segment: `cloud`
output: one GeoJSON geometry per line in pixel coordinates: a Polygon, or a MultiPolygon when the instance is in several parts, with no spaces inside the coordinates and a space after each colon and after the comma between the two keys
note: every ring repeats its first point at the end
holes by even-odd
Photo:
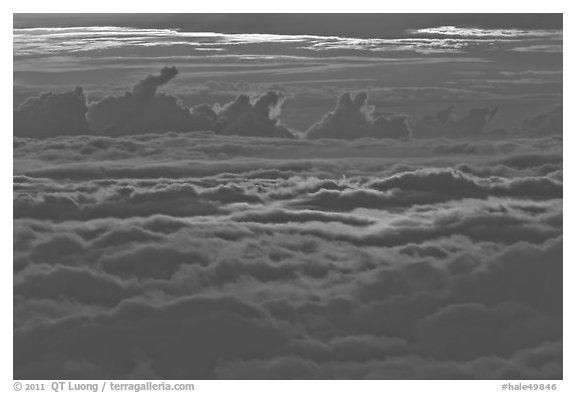
{"type": "Polygon", "coordinates": [[[374,208],[409,206],[416,204],[429,204],[467,198],[487,198],[491,196],[501,196],[561,198],[563,191],[562,183],[552,177],[520,177],[512,179],[500,178],[493,176],[487,179],[474,176],[451,168],[443,169],[434,169],[428,168],[410,172],[401,172],[380,180],[374,180],[364,185],[349,188],[342,190],[321,188],[310,193],[301,195],[289,203],[294,206],[327,210],[331,209],[349,211],[359,207],[374,208]]]}
{"type": "Polygon", "coordinates": [[[109,273],[120,277],[127,278],[133,277],[142,278],[170,279],[182,265],[189,264],[207,265],[208,261],[206,256],[195,250],[185,250],[175,249],[165,246],[145,246],[131,249],[111,255],[104,255],[98,262],[99,266],[105,271],[109,273]]]}
{"type": "Polygon", "coordinates": [[[542,248],[522,242],[514,244],[493,258],[472,274],[461,278],[455,286],[461,297],[470,301],[481,301],[493,304],[503,299],[527,305],[536,310],[557,316],[562,314],[562,267],[563,255],[562,246],[563,242],[561,238],[548,241],[542,248]],[[534,286],[539,286],[539,291],[530,290],[534,286]]]}
{"type": "Polygon", "coordinates": [[[367,93],[362,92],[353,97],[348,93],[342,94],[339,98],[335,109],[327,114],[318,122],[313,125],[306,131],[305,136],[310,139],[327,138],[350,139],[363,138],[367,137],[378,138],[409,139],[412,133],[411,129],[405,117],[398,115],[389,116],[379,115],[375,115],[374,107],[367,105],[368,97],[367,93]]]}
{"type": "Polygon", "coordinates": [[[207,130],[212,128],[215,115],[210,109],[205,106],[189,109],[185,107],[177,97],[157,92],[158,88],[172,80],[178,73],[175,67],[164,67],[158,75],[151,75],[138,82],[131,91],[117,97],[109,96],[90,104],[87,114],[87,118],[95,132],[113,135],[122,135],[163,131],[174,131],[185,132],[197,130],[207,130]]]}
{"type": "MultiPolygon", "coordinates": [[[[238,174],[253,171],[258,175],[258,171],[271,170],[270,174],[276,174],[276,170],[289,173],[284,176],[294,176],[299,172],[312,171],[317,163],[313,161],[305,160],[296,161],[292,160],[261,160],[256,159],[240,161],[218,160],[212,162],[203,160],[193,161],[174,160],[166,162],[151,160],[139,165],[131,163],[121,163],[117,166],[113,162],[105,167],[89,160],[77,163],[72,160],[68,163],[52,165],[41,168],[33,168],[24,172],[28,175],[35,178],[43,177],[60,180],[65,179],[73,179],[77,181],[86,180],[97,180],[125,178],[141,179],[152,178],[168,178],[172,179],[209,176],[214,176],[220,174],[238,174]]],[[[327,167],[332,166],[328,163],[320,163],[327,167]]]]}
{"type": "Polygon", "coordinates": [[[281,94],[273,91],[269,91],[252,100],[246,95],[242,94],[237,96],[235,100],[223,106],[221,110],[217,112],[217,123],[215,127],[216,132],[228,135],[257,136],[265,137],[270,136],[277,137],[290,138],[294,137],[293,133],[285,126],[280,123],[277,118],[281,112],[281,108],[284,98],[281,94]]]}
{"type": "Polygon", "coordinates": [[[269,319],[263,310],[237,298],[228,296],[209,297],[197,296],[179,299],[159,306],[154,306],[138,300],[124,302],[111,312],[89,316],[83,316],[15,332],[15,375],[19,377],[35,378],[45,374],[44,368],[48,368],[51,375],[69,379],[76,379],[75,370],[67,367],[70,363],[81,364],[86,361],[85,354],[91,354],[90,358],[95,366],[118,378],[126,376],[145,361],[149,361],[151,367],[157,375],[172,379],[209,379],[214,377],[213,370],[219,359],[260,357],[275,352],[286,340],[289,333],[269,319]]]}
{"type": "Polygon", "coordinates": [[[417,335],[424,352],[438,359],[447,360],[470,360],[483,356],[493,355],[507,357],[522,349],[528,348],[547,341],[553,342],[562,338],[562,322],[561,318],[548,317],[537,313],[533,310],[521,304],[513,303],[501,303],[491,307],[476,303],[453,304],[442,308],[419,323],[417,335]]]}
{"type": "MultiPolygon", "coordinates": [[[[75,251],[86,256],[97,250],[104,256],[97,263],[87,262],[85,267],[35,266],[15,276],[15,308],[22,317],[39,307],[36,315],[47,315],[43,321],[22,323],[15,332],[15,376],[55,375],[70,378],[80,375],[107,375],[114,379],[130,375],[136,370],[154,378],[216,378],[386,378],[529,378],[534,375],[549,378],[560,375],[558,350],[545,347],[561,337],[561,302],[561,239],[538,246],[522,242],[500,250],[497,244],[461,242],[454,238],[435,243],[447,251],[438,260],[407,256],[396,259],[394,250],[368,257],[369,248],[359,248],[356,254],[347,251],[341,264],[335,256],[347,249],[335,242],[321,242],[309,259],[300,255],[281,260],[268,259],[263,255],[295,238],[273,230],[266,236],[254,232],[248,239],[260,239],[261,243],[228,240],[209,246],[216,240],[202,228],[195,232],[176,227],[167,232],[161,243],[171,237],[175,242],[155,251],[146,237],[135,244],[100,243],[106,234],[122,229],[100,219],[89,223],[63,223],[51,229],[55,235],[63,236],[63,227],[83,235],[85,251],[75,251]],[[204,254],[194,270],[177,269],[198,257],[196,251],[184,256],[185,249],[201,247],[204,254]],[[52,299],[67,310],[60,311],[35,303],[42,299],[52,299]],[[290,369],[260,368],[264,365],[283,364],[282,358],[293,358],[290,369]],[[293,299],[282,295],[284,288],[299,283],[293,299]],[[462,266],[462,258],[470,258],[468,269],[452,267],[457,262],[462,266]],[[64,300],[83,303],[83,312],[64,300]],[[104,341],[115,344],[104,351],[99,343],[104,341]],[[207,239],[189,246],[203,232],[207,239]],[[271,283],[275,289],[269,292],[265,283],[271,283]],[[208,295],[192,295],[205,290],[208,295]],[[530,289],[539,284],[538,293],[530,289]],[[496,362],[487,368],[485,362],[496,362]]],[[[158,218],[132,219],[131,225],[159,230],[158,218]]],[[[35,230],[45,234],[50,224],[35,224],[35,230]]]]}
{"type": "MultiPolygon", "coordinates": [[[[164,66],[158,75],[149,75],[135,84],[132,89],[119,96],[109,95],[87,105],[82,87],[68,93],[48,93],[26,100],[14,112],[14,134],[18,136],[40,138],[70,135],[96,134],[116,137],[138,134],[203,131],[212,131],[222,135],[237,135],[245,137],[269,137],[299,139],[320,139],[327,138],[348,140],[364,138],[407,140],[414,136],[418,138],[437,137],[471,137],[495,133],[503,134],[503,129],[488,129],[489,124],[498,112],[498,107],[470,108],[467,113],[459,117],[455,116],[453,106],[446,107],[434,114],[425,116],[378,113],[373,106],[368,104],[368,95],[364,91],[354,95],[347,93],[340,95],[335,109],[328,113],[304,132],[294,131],[281,122],[279,118],[286,96],[293,98],[291,113],[296,122],[302,124],[302,119],[311,116],[307,94],[293,94],[275,85],[269,86],[277,90],[262,93],[258,96],[249,96],[244,92],[223,106],[204,104],[188,107],[176,96],[158,90],[178,76],[178,69],[164,66]]],[[[535,136],[561,133],[562,127],[561,116],[562,110],[560,106],[551,111],[528,119],[520,127],[530,135],[535,136]]],[[[396,103],[399,89],[373,88],[373,94],[383,95],[377,100],[396,103]]],[[[187,98],[197,103],[201,101],[201,96],[189,94],[203,93],[192,89],[192,93],[187,89],[187,98]]],[[[235,90],[258,91],[245,83],[235,83],[235,90]]],[[[322,99],[338,93],[338,89],[323,90],[322,99]]],[[[408,93],[415,91],[418,98],[427,88],[408,88],[408,93]]],[[[228,94],[217,98],[228,100],[234,94],[228,94]]],[[[92,146],[84,148],[84,154],[94,150],[92,146]]],[[[230,85],[220,81],[217,85],[230,85]]]]}
{"type": "Polygon", "coordinates": [[[453,169],[425,169],[411,172],[398,173],[388,178],[370,183],[369,187],[383,192],[397,189],[409,192],[409,191],[436,192],[444,194],[449,198],[483,197],[487,195],[504,196],[528,196],[535,197],[539,195],[551,197],[562,197],[562,185],[553,179],[545,177],[518,177],[511,180],[494,176],[487,179],[475,177],[453,169]]]}
{"type": "Polygon", "coordinates": [[[559,105],[548,112],[541,113],[527,118],[523,122],[521,126],[521,130],[532,135],[562,135],[563,131],[563,109],[562,105],[559,105]]]}
{"type": "Polygon", "coordinates": [[[20,105],[15,112],[14,134],[23,137],[43,137],[90,134],[120,136],[158,132],[168,132],[213,131],[226,135],[294,138],[295,134],[278,120],[284,100],[284,96],[274,91],[265,92],[252,100],[246,94],[241,94],[221,108],[203,104],[188,108],[178,97],[157,91],[179,74],[175,67],[163,67],[158,75],[150,75],[136,83],[131,90],[120,96],[107,96],[87,106],[84,94],[81,88],[77,88],[74,92],[61,94],[47,93],[39,97],[29,99],[20,105]]]}
{"type": "Polygon", "coordinates": [[[521,153],[508,156],[497,159],[494,163],[497,164],[502,164],[514,168],[519,169],[534,168],[548,166],[553,166],[557,169],[560,169],[563,161],[563,155],[556,152],[551,153],[521,153]],[[557,165],[561,166],[556,167],[557,165]]]}
{"type": "Polygon", "coordinates": [[[123,299],[131,297],[140,292],[131,282],[123,282],[116,277],[97,273],[84,267],[68,267],[59,265],[53,268],[43,269],[39,267],[27,270],[14,284],[14,294],[29,298],[44,299],[56,299],[61,297],[87,304],[98,304],[110,306],[114,306],[123,299]]]}
{"type": "Polygon", "coordinates": [[[375,227],[362,231],[344,231],[323,227],[298,227],[294,226],[285,228],[283,232],[313,236],[326,241],[345,242],[361,247],[392,247],[403,246],[408,244],[436,240],[446,237],[460,235],[465,236],[476,242],[498,242],[506,244],[512,244],[523,239],[536,243],[540,243],[558,236],[562,233],[561,223],[550,219],[543,222],[536,221],[530,218],[526,214],[522,215],[495,212],[488,210],[480,212],[463,212],[459,211],[444,215],[415,219],[411,219],[381,228],[375,227]]]}
{"type": "Polygon", "coordinates": [[[74,136],[49,139],[15,138],[13,187],[14,375],[19,378],[143,378],[166,379],[177,378],[494,379],[546,379],[562,377],[562,318],[563,170],[561,137],[491,140],[320,140],[255,137],[200,132],[135,135],[118,137],[74,136]]]}
{"type": "Polygon", "coordinates": [[[18,106],[14,113],[13,132],[15,136],[23,137],[42,138],[46,138],[61,135],[80,135],[90,132],[90,127],[85,116],[88,109],[86,103],[86,98],[82,88],[77,87],[74,91],[63,93],[46,93],[37,97],[29,98],[18,106]]]}
{"type": "Polygon", "coordinates": [[[133,95],[139,96],[150,97],[156,95],[157,89],[161,86],[167,83],[171,80],[177,76],[178,72],[175,67],[165,67],[161,70],[160,75],[152,75],[148,76],[136,84],[133,89],[133,95]]]}
{"type": "Polygon", "coordinates": [[[469,361],[443,361],[415,355],[394,356],[384,360],[371,360],[363,362],[345,361],[335,361],[321,362],[290,355],[263,360],[233,361],[220,364],[216,371],[217,377],[224,379],[351,379],[401,380],[412,379],[422,380],[439,379],[443,380],[514,379],[538,379],[549,380],[560,379],[562,374],[562,341],[557,341],[519,352],[510,358],[502,358],[494,356],[485,356],[469,361]]]}
{"type": "MultiPolygon", "coordinates": [[[[195,187],[189,184],[159,184],[155,186],[142,188],[129,185],[122,185],[109,187],[98,197],[89,193],[65,193],[57,192],[34,196],[27,194],[21,194],[13,201],[14,217],[21,218],[25,217],[56,220],[89,219],[108,217],[120,217],[145,216],[160,214],[179,216],[202,215],[214,214],[219,210],[218,203],[219,197],[225,203],[226,199],[235,196],[223,188],[215,190],[205,190],[205,195],[201,195],[195,187]],[[225,193],[218,197],[218,191],[225,193]]],[[[237,191],[235,195],[239,202],[244,201],[249,197],[241,198],[242,193],[237,191]]]]}
{"type": "Polygon", "coordinates": [[[275,223],[302,222],[301,223],[313,221],[326,222],[340,222],[354,226],[367,226],[376,222],[368,218],[338,213],[332,213],[320,211],[308,210],[302,210],[294,211],[279,209],[274,210],[252,211],[235,214],[232,218],[237,221],[246,222],[275,223]]]}
{"type": "Polygon", "coordinates": [[[427,115],[421,118],[416,117],[410,120],[410,124],[414,130],[414,135],[419,138],[444,136],[449,137],[476,137],[484,135],[487,131],[487,127],[498,112],[498,107],[470,108],[466,114],[458,118],[454,116],[454,106],[450,106],[439,111],[432,115],[427,115]]]}

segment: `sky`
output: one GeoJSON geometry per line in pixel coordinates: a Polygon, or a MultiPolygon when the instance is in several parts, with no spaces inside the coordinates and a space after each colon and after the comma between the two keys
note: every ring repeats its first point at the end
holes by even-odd
{"type": "Polygon", "coordinates": [[[188,105],[226,103],[240,93],[256,94],[272,88],[286,93],[282,119],[291,128],[304,131],[333,106],[336,98],[343,92],[365,91],[379,111],[420,116],[455,104],[455,110],[464,113],[470,108],[499,104],[500,110],[491,127],[515,128],[529,113],[549,111],[562,102],[562,14],[398,14],[319,14],[226,14],[64,15],[39,15],[15,14],[14,19],[14,100],[16,106],[29,96],[45,91],[61,91],[83,86],[90,101],[111,94],[120,94],[145,76],[157,72],[164,66],[176,66],[180,72],[177,82],[168,84],[162,89],[177,95],[188,105]]]}
{"type": "Polygon", "coordinates": [[[15,379],[181,379],[558,380],[563,378],[563,31],[561,14],[517,14],[210,14],[15,14],[13,36],[14,79],[13,168],[13,371],[15,379]]]}

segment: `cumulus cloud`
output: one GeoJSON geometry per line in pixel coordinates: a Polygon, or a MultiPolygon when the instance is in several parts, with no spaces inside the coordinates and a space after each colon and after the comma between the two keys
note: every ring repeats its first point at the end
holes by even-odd
{"type": "Polygon", "coordinates": [[[290,138],[294,137],[293,133],[285,126],[281,124],[277,118],[281,112],[281,107],[285,97],[275,91],[269,91],[252,100],[249,96],[242,94],[236,97],[236,99],[223,106],[221,110],[217,112],[217,123],[215,127],[216,132],[228,135],[232,134],[244,136],[268,136],[290,138]]]}
{"type": "MultiPolygon", "coordinates": [[[[364,91],[354,95],[347,93],[340,95],[335,108],[306,130],[302,132],[291,129],[281,122],[279,118],[287,95],[297,101],[308,99],[300,94],[292,95],[280,86],[271,84],[269,91],[256,95],[259,90],[245,83],[207,82],[207,86],[220,90],[224,86],[232,87],[228,95],[220,95],[218,99],[227,100],[236,95],[233,100],[225,104],[203,104],[187,107],[179,97],[158,90],[178,76],[178,69],[166,66],[156,75],[150,75],[137,82],[132,89],[119,96],[107,96],[87,104],[85,94],[80,87],[69,93],[47,93],[27,99],[14,110],[14,136],[44,138],[59,136],[95,134],[118,137],[137,134],[202,131],[210,131],[223,135],[236,135],[244,137],[269,137],[299,139],[338,139],[349,140],[365,138],[406,140],[411,138],[460,137],[476,137],[493,133],[503,134],[504,129],[490,129],[489,125],[498,112],[498,107],[469,108],[467,114],[456,116],[454,105],[444,108],[431,115],[409,117],[401,114],[378,113],[374,106],[368,104],[368,95],[364,91]]],[[[562,105],[552,110],[526,119],[518,129],[531,136],[557,135],[562,133],[562,105]]],[[[295,103],[296,108],[308,106],[304,101],[295,103]]],[[[330,95],[337,94],[336,90],[329,90],[330,95]]],[[[294,118],[299,123],[300,113],[294,118]]],[[[196,96],[194,102],[202,102],[196,96]]]]}
{"type": "Polygon", "coordinates": [[[94,133],[100,135],[118,136],[159,132],[169,132],[212,131],[226,135],[290,138],[295,138],[295,134],[278,120],[285,97],[272,90],[252,99],[246,94],[239,94],[235,99],[221,107],[203,104],[188,108],[178,97],[157,91],[163,86],[173,80],[178,74],[176,67],[163,67],[159,75],[150,75],[136,83],[132,89],[120,96],[107,96],[87,106],[85,97],[81,88],[77,88],[74,92],[58,94],[48,93],[36,98],[31,98],[24,102],[14,112],[14,134],[23,137],[45,137],[65,135],[78,135],[94,133]]]}
{"type": "Polygon", "coordinates": [[[206,130],[211,128],[213,123],[215,114],[204,106],[190,109],[184,106],[182,102],[177,97],[156,91],[163,85],[175,78],[179,71],[174,67],[164,67],[158,75],[151,75],[138,82],[131,91],[117,97],[109,96],[90,104],[87,114],[87,118],[94,130],[99,133],[114,135],[121,135],[162,131],[177,131],[184,132],[196,130],[206,130]]]}
{"type": "Polygon", "coordinates": [[[46,93],[36,97],[29,98],[22,103],[14,110],[13,129],[14,135],[21,137],[46,138],[61,135],[80,135],[90,132],[90,127],[86,119],[87,107],[85,95],[81,87],[79,87],[72,91],[64,93],[46,93]]]}
{"type": "Polygon", "coordinates": [[[368,105],[368,96],[364,91],[353,96],[349,93],[345,93],[340,96],[335,109],[327,114],[318,122],[311,126],[305,133],[306,138],[312,139],[327,138],[350,139],[363,138],[367,137],[380,138],[407,139],[411,137],[412,132],[407,120],[404,116],[398,115],[388,116],[375,114],[375,110],[373,106],[368,105]]]}

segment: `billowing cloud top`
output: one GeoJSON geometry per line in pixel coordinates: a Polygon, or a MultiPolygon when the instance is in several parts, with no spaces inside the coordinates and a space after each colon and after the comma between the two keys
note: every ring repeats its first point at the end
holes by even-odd
{"type": "Polygon", "coordinates": [[[159,75],[151,75],[138,82],[130,92],[118,97],[109,96],[91,104],[87,113],[87,118],[92,128],[98,133],[117,135],[163,131],[176,131],[183,132],[197,130],[206,130],[212,128],[212,119],[209,114],[185,107],[177,97],[163,93],[157,92],[158,88],[172,80],[179,73],[175,67],[164,67],[159,75]]]}
{"type": "Polygon", "coordinates": [[[218,118],[215,130],[216,132],[226,134],[233,134],[247,136],[260,136],[293,137],[293,134],[286,127],[279,123],[277,117],[280,113],[284,97],[276,92],[270,91],[251,101],[247,95],[241,94],[233,101],[225,105],[218,113],[218,118]]]}
{"type": "MultiPolygon", "coordinates": [[[[224,106],[203,104],[188,107],[177,97],[157,90],[179,75],[176,67],[163,67],[159,75],[150,75],[137,82],[132,89],[119,96],[107,96],[88,104],[82,88],[66,93],[46,93],[22,102],[14,112],[14,135],[43,138],[53,136],[91,134],[115,136],[168,131],[182,132],[199,131],[208,131],[229,135],[294,138],[299,136],[310,139],[330,138],[334,139],[387,138],[406,140],[412,137],[479,137],[492,130],[487,127],[498,112],[498,107],[471,108],[464,116],[454,116],[454,106],[449,106],[432,115],[418,116],[379,114],[374,106],[368,104],[368,95],[365,91],[356,94],[344,93],[340,95],[336,107],[302,134],[290,129],[279,120],[285,95],[276,91],[268,91],[253,97],[242,93],[224,106]]],[[[561,106],[550,112],[526,119],[521,128],[533,135],[553,134],[562,133],[561,106]]],[[[235,84],[235,89],[250,87],[245,84],[235,84]]]]}
{"type": "Polygon", "coordinates": [[[133,89],[133,94],[137,96],[150,97],[156,95],[157,88],[167,83],[178,75],[178,70],[174,67],[165,67],[161,70],[160,75],[154,76],[155,75],[148,76],[136,84],[133,89]]]}
{"type": "Polygon", "coordinates": [[[352,139],[365,137],[405,139],[410,138],[411,134],[411,130],[404,116],[387,116],[374,114],[374,107],[368,105],[368,94],[361,92],[352,97],[349,93],[345,93],[340,96],[335,109],[324,116],[320,121],[309,128],[306,132],[306,137],[311,139],[324,138],[352,139]]]}

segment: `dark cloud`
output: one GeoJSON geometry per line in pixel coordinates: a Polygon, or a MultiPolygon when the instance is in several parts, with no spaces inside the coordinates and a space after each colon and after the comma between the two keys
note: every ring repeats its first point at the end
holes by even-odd
{"type": "MultiPolygon", "coordinates": [[[[178,75],[176,67],[163,67],[158,75],[149,75],[135,84],[132,89],[119,96],[109,95],[87,105],[85,96],[81,87],[69,93],[48,93],[23,101],[14,112],[14,135],[25,137],[41,138],[70,135],[96,134],[116,137],[137,134],[202,131],[211,131],[224,135],[237,135],[245,137],[272,137],[298,139],[302,138],[313,139],[331,138],[348,140],[366,138],[407,140],[413,136],[418,138],[486,136],[490,134],[504,135],[507,131],[501,128],[488,128],[498,111],[498,107],[470,108],[466,114],[457,117],[454,106],[442,109],[434,114],[425,116],[379,113],[368,102],[368,94],[362,91],[353,96],[349,93],[341,94],[335,108],[310,127],[304,132],[294,131],[279,120],[283,104],[287,96],[292,98],[290,115],[297,124],[310,124],[310,120],[302,122],[302,117],[314,119],[318,115],[309,112],[306,93],[290,94],[283,86],[271,85],[275,90],[262,93],[262,88],[255,89],[249,84],[240,82],[233,84],[234,92],[217,98],[223,101],[236,97],[222,106],[205,104],[188,107],[179,97],[158,91],[178,75]],[[237,95],[236,90],[245,91],[237,95]]],[[[531,136],[558,134],[562,132],[562,107],[558,106],[551,111],[526,119],[519,129],[531,136]]],[[[324,100],[339,93],[339,89],[329,89],[321,94],[324,100]]],[[[378,102],[395,102],[393,98],[383,96],[378,102]]],[[[193,96],[192,102],[200,103],[205,96],[193,96]]],[[[218,82],[216,87],[229,86],[229,82],[218,82]]],[[[84,153],[90,153],[94,149],[90,146],[84,148],[84,153]]],[[[393,89],[384,89],[385,94],[392,94],[393,89]]]]}
{"type": "Polygon", "coordinates": [[[175,131],[186,132],[196,130],[204,130],[211,129],[214,119],[214,113],[204,106],[197,108],[187,109],[177,97],[157,92],[158,88],[172,80],[178,73],[175,67],[164,67],[159,75],[149,76],[138,82],[133,88],[131,92],[126,92],[123,96],[115,97],[109,96],[90,104],[87,114],[91,127],[98,133],[103,133],[113,135],[121,135],[162,131],[175,131]]]}
{"type": "Polygon", "coordinates": [[[14,294],[30,298],[45,299],[51,299],[64,298],[77,301],[86,304],[99,304],[113,307],[123,299],[134,296],[139,290],[129,282],[123,282],[116,277],[98,273],[86,268],[67,267],[58,265],[54,268],[36,269],[24,273],[19,280],[14,283],[14,294]]]}
{"type": "Polygon", "coordinates": [[[367,226],[375,223],[373,219],[338,213],[331,213],[319,211],[307,210],[290,211],[290,210],[275,209],[266,211],[253,211],[237,214],[233,216],[233,220],[244,222],[276,223],[303,222],[317,221],[322,222],[340,222],[354,226],[367,226]]]}
{"type": "Polygon", "coordinates": [[[454,106],[450,106],[437,112],[432,115],[427,115],[422,118],[411,119],[410,123],[414,131],[414,135],[419,138],[426,137],[437,137],[441,136],[452,137],[478,137],[484,135],[488,132],[487,127],[498,112],[498,107],[470,108],[464,116],[458,117],[454,115],[454,106]]]}
{"type": "Polygon", "coordinates": [[[386,360],[372,360],[364,362],[341,361],[320,362],[295,356],[276,357],[272,359],[229,362],[218,366],[217,377],[224,379],[381,379],[390,380],[419,379],[423,380],[438,379],[448,380],[504,379],[558,379],[562,374],[562,341],[541,345],[533,349],[522,351],[508,359],[494,356],[484,356],[467,362],[445,361],[412,355],[390,357],[386,360]]]}
{"type": "Polygon", "coordinates": [[[26,380],[127,379],[280,379],[562,380],[563,370],[564,287],[562,106],[562,45],[562,14],[371,14],[156,14],[14,15],[13,260],[13,378],[26,380]]]}
{"type": "Polygon", "coordinates": [[[156,95],[157,89],[161,86],[167,83],[171,80],[177,76],[178,72],[175,67],[165,67],[161,70],[160,75],[152,75],[148,76],[136,84],[133,89],[133,94],[137,96],[150,97],[156,95]]]}
{"type": "Polygon", "coordinates": [[[470,360],[483,356],[493,355],[507,357],[521,349],[529,348],[540,343],[557,341],[562,338],[562,319],[540,315],[528,307],[515,303],[502,303],[490,308],[478,303],[465,303],[446,306],[428,317],[419,323],[417,336],[424,352],[438,359],[447,360],[470,360]]]}
{"type": "Polygon", "coordinates": [[[85,117],[88,109],[86,102],[86,98],[82,88],[77,88],[73,91],[65,93],[45,93],[38,97],[29,98],[18,106],[14,112],[13,127],[13,136],[39,138],[46,138],[61,135],[80,135],[90,132],[90,127],[85,117]]]}
{"type": "Polygon", "coordinates": [[[246,136],[268,136],[288,138],[293,138],[294,136],[292,132],[278,121],[277,117],[280,113],[284,97],[276,92],[270,91],[261,95],[252,101],[247,95],[242,94],[237,96],[235,100],[223,106],[217,115],[217,123],[215,127],[216,132],[228,135],[232,134],[246,136]]]}
{"type": "Polygon", "coordinates": [[[370,183],[369,187],[383,192],[393,190],[433,192],[434,188],[439,192],[452,196],[452,198],[481,197],[489,195],[502,196],[521,196],[559,198],[562,194],[562,185],[554,180],[546,177],[532,177],[509,179],[497,178],[493,176],[488,179],[477,178],[452,169],[444,170],[427,170],[399,173],[386,179],[370,183]]]}
{"type": "MultiPolygon", "coordinates": [[[[202,379],[224,378],[445,379],[562,379],[563,184],[562,139],[558,137],[455,141],[444,139],[396,141],[388,139],[322,140],[252,137],[201,132],[136,135],[118,137],[74,136],[45,139],[15,138],[13,187],[14,373],[15,378],[202,379]]],[[[264,107],[262,120],[271,114],[264,107]]]]}
{"type": "Polygon", "coordinates": [[[230,358],[246,358],[259,357],[274,353],[290,334],[268,319],[263,310],[234,297],[190,297],[176,300],[160,306],[153,306],[141,301],[124,302],[112,312],[88,317],[81,317],[15,332],[15,376],[35,379],[47,374],[75,380],[78,376],[67,365],[71,363],[81,364],[89,353],[95,366],[118,378],[128,375],[145,359],[156,374],[171,379],[208,379],[214,377],[213,370],[219,360],[230,358]],[[35,359],[34,363],[26,363],[27,358],[35,359]]]}
{"type": "Polygon", "coordinates": [[[170,279],[182,265],[191,264],[205,265],[209,263],[206,256],[199,252],[194,250],[180,250],[165,246],[145,246],[136,248],[114,254],[102,256],[98,263],[103,270],[117,276],[128,278],[134,277],[145,278],[170,279]]]}
{"type": "MultiPolygon", "coordinates": [[[[524,153],[516,154],[498,159],[495,163],[505,165],[513,168],[522,169],[540,167],[547,165],[554,165],[562,164],[563,160],[562,154],[556,153],[551,153],[545,154],[539,152],[537,153],[524,153]]],[[[560,166],[556,168],[560,169],[560,166]]]]}
{"type": "Polygon", "coordinates": [[[64,192],[57,190],[39,195],[32,195],[28,193],[19,194],[14,200],[13,208],[15,217],[22,218],[26,217],[57,220],[86,219],[109,217],[147,216],[156,214],[189,216],[194,215],[209,215],[217,213],[222,205],[233,203],[256,203],[261,201],[258,196],[236,185],[224,185],[200,190],[188,182],[168,184],[161,182],[141,185],[120,182],[109,184],[99,184],[95,182],[88,182],[79,192],[64,192]],[[100,197],[93,194],[100,187],[100,197]]]}
{"type": "Polygon", "coordinates": [[[486,198],[490,196],[509,196],[539,198],[561,198],[563,193],[562,183],[553,178],[545,177],[537,177],[515,178],[511,180],[504,178],[491,177],[487,179],[481,178],[451,169],[427,169],[411,172],[402,172],[381,180],[375,180],[361,187],[349,188],[341,191],[332,189],[319,189],[292,201],[291,205],[305,207],[313,207],[325,210],[331,209],[348,211],[359,207],[376,208],[407,206],[415,204],[429,204],[465,198],[486,198]]]}
{"type": "Polygon", "coordinates": [[[503,299],[509,301],[518,302],[545,313],[558,316],[562,314],[562,284],[563,260],[562,239],[550,240],[543,248],[524,243],[516,243],[491,260],[485,265],[468,276],[463,277],[455,286],[461,296],[472,301],[482,301],[493,304],[503,299]],[[535,285],[540,286],[540,290],[536,292],[530,289],[535,285]]]}
{"type": "Polygon", "coordinates": [[[244,94],[239,95],[221,108],[203,104],[188,108],[178,97],[157,91],[177,76],[178,70],[174,67],[163,67],[159,75],[150,75],[136,83],[132,89],[121,96],[107,96],[87,106],[85,97],[81,88],[77,88],[74,92],[58,94],[48,93],[36,98],[31,98],[22,103],[14,113],[14,134],[23,137],[47,137],[65,135],[95,134],[117,136],[158,132],[186,132],[204,130],[211,130],[226,135],[256,136],[286,138],[294,138],[295,134],[278,120],[284,99],[280,93],[269,91],[253,99],[244,94]]]}
{"type": "Polygon", "coordinates": [[[361,92],[352,97],[349,93],[345,93],[340,96],[335,109],[327,114],[317,123],[311,126],[306,132],[305,136],[310,139],[327,138],[350,139],[363,138],[367,137],[378,138],[409,139],[412,133],[411,129],[405,117],[398,115],[388,116],[375,114],[374,107],[368,105],[368,94],[361,92]]]}
{"type": "Polygon", "coordinates": [[[196,176],[200,177],[228,173],[234,174],[261,170],[265,168],[273,170],[291,171],[288,176],[292,176],[299,172],[311,170],[315,166],[315,162],[303,160],[296,162],[289,160],[264,161],[252,160],[246,160],[242,162],[219,161],[213,162],[194,161],[178,162],[159,162],[151,161],[141,165],[111,165],[104,167],[90,162],[65,164],[27,170],[26,174],[35,177],[46,177],[59,180],[66,179],[82,180],[120,178],[133,178],[137,179],[154,178],[187,178],[196,176]]]}
{"type": "Polygon", "coordinates": [[[524,120],[520,128],[523,131],[533,135],[562,135],[563,131],[563,108],[561,104],[548,112],[538,114],[530,117],[524,120]]]}
{"type": "Polygon", "coordinates": [[[487,241],[511,244],[523,239],[539,243],[558,236],[562,233],[562,229],[558,222],[539,223],[525,217],[502,213],[493,212],[473,213],[464,217],[458,213],[434,218],[431,222],[423,222],[419,225],[413,220],[409,220],[403,225],[392,226],[379,230],[357,232],[345,231],[347,232],[335,231],[324,228],[287,228],[285,232],[304,234],[318,237],[324,240],[331,241],[347,242],[357,246],[391,247],[405,245],[410,243],[428,241],[448,236],[463,235],[475,241],[487,241]]]}

